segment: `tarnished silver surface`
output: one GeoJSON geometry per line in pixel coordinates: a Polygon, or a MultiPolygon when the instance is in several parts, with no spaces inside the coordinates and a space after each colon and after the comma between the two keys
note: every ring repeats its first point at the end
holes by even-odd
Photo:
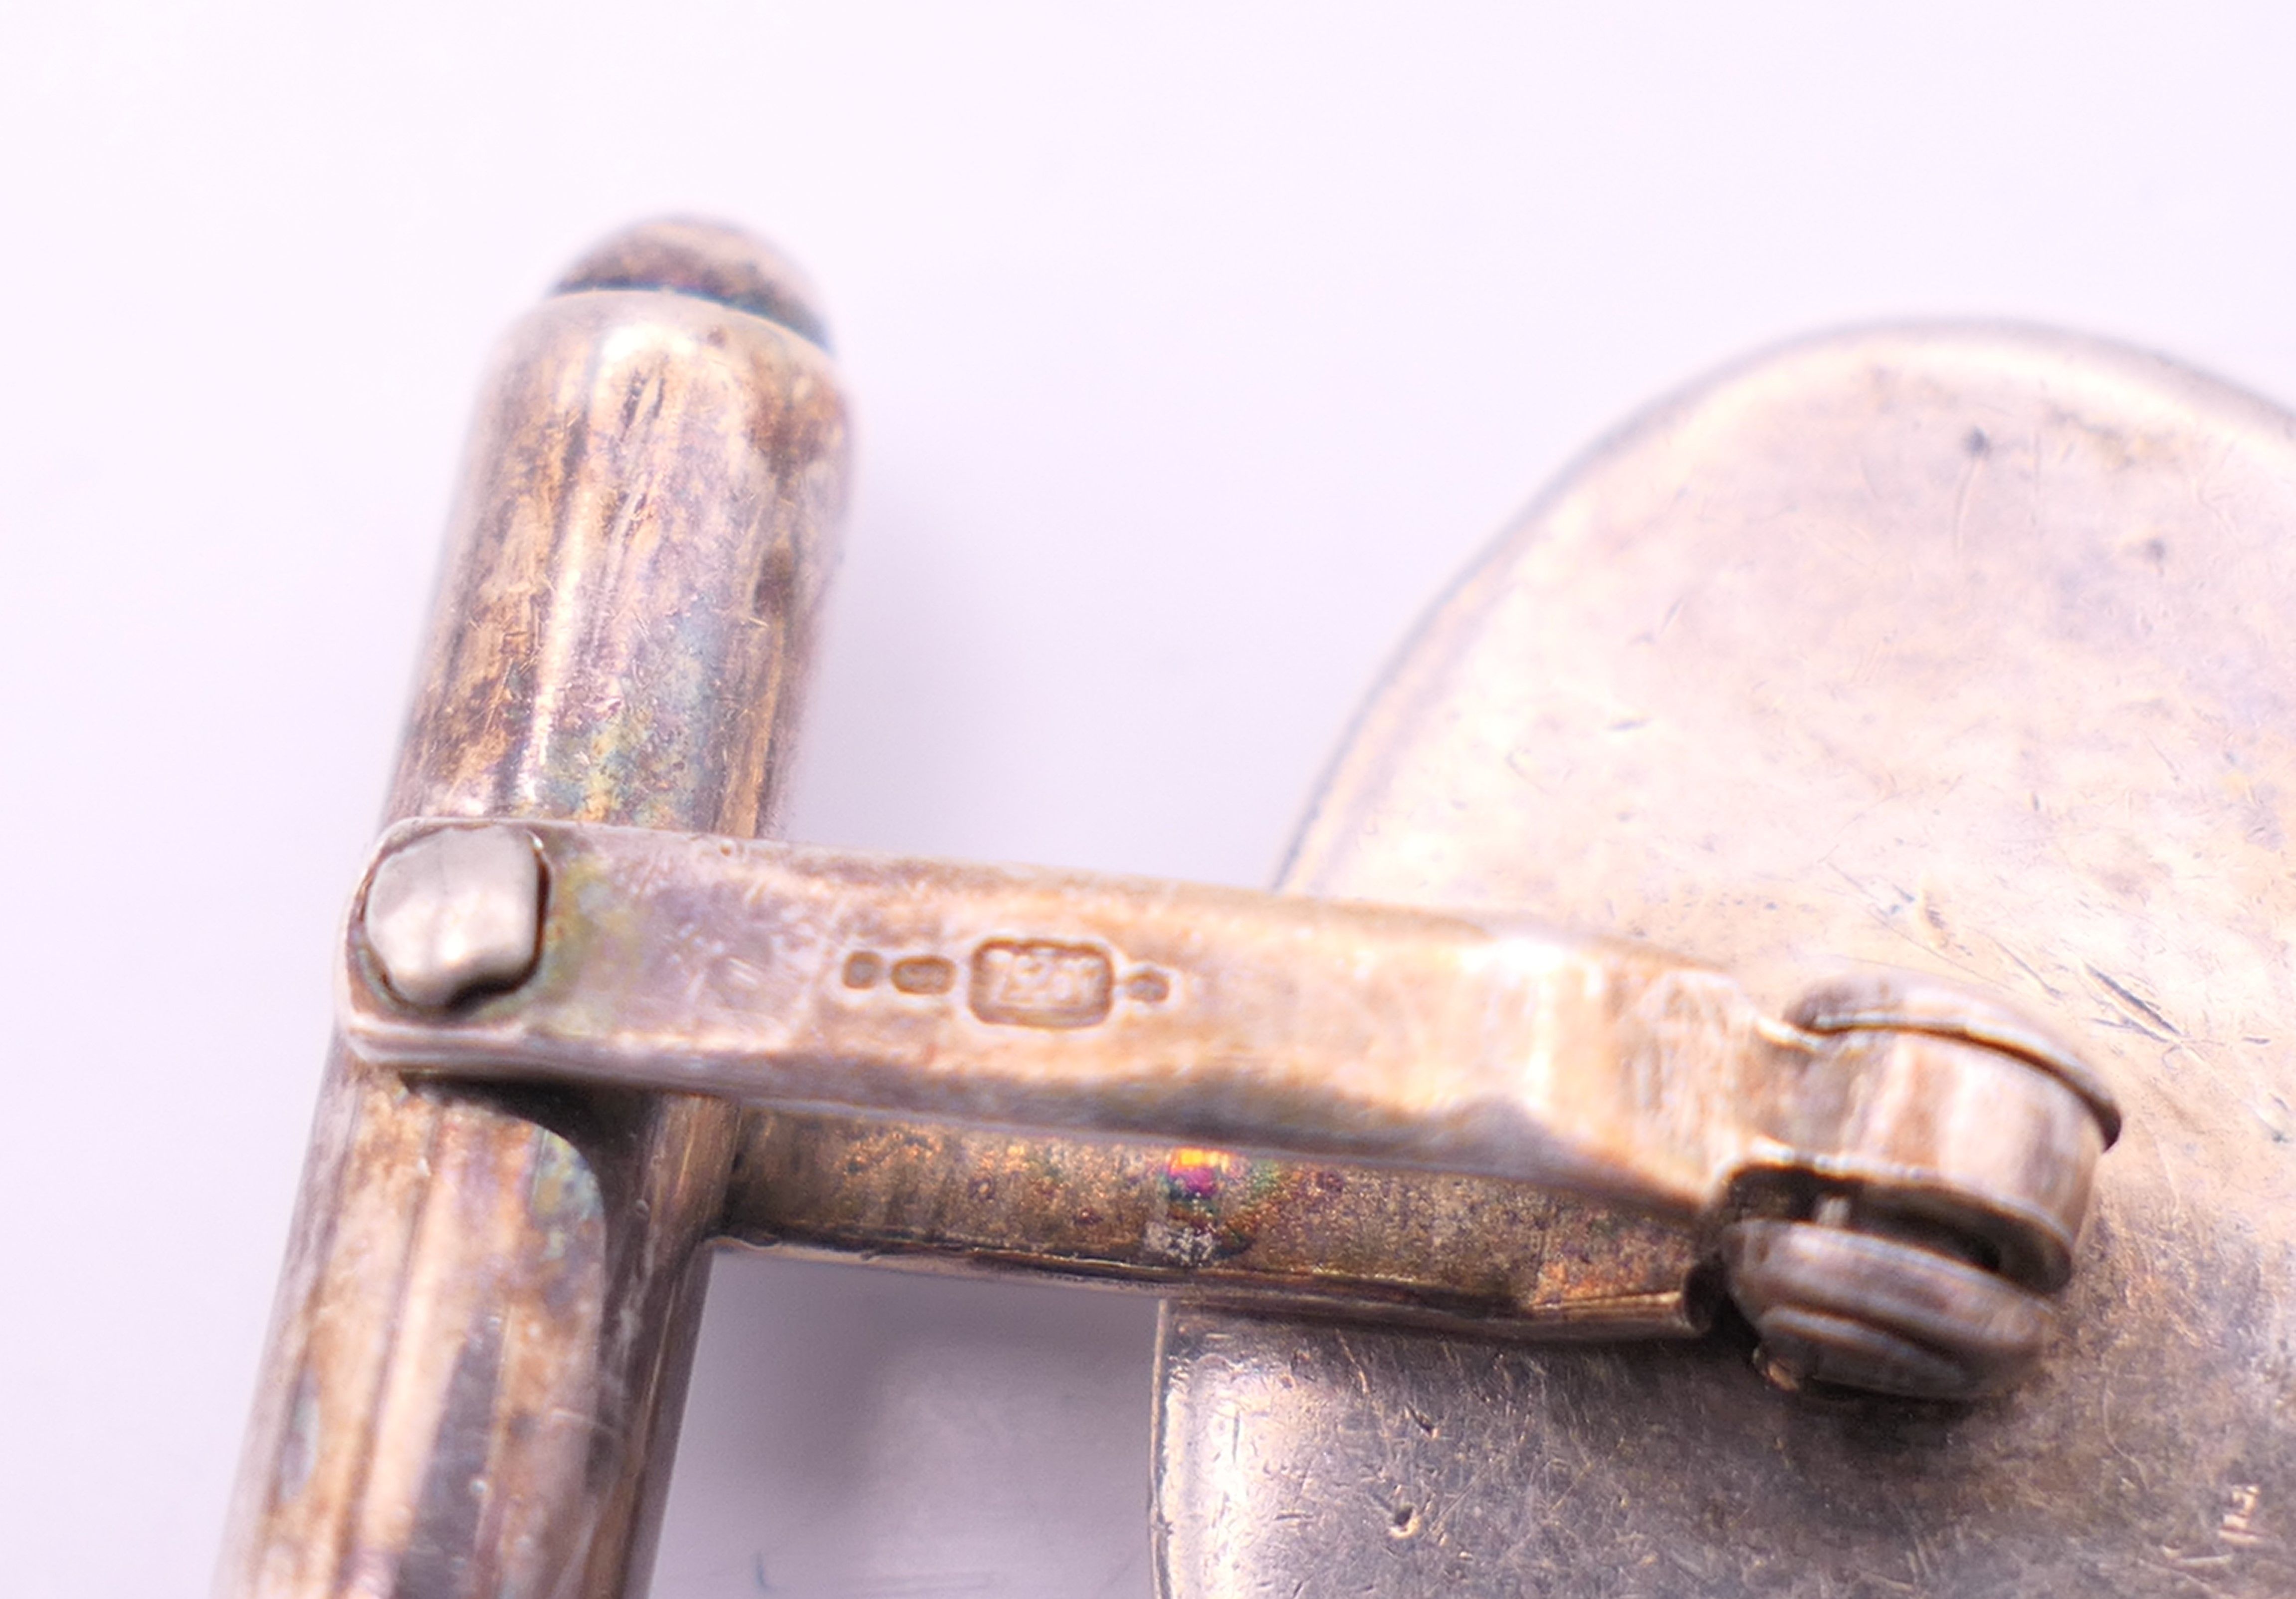
{"type": "MultiPolygon", "coordinates": [[[[643,1588],[669,1466],[713,1229],[723,1212],[739,1113],[709,1098],[413,1084],[332,1051],[216,1584],[220,1599],[615,1599],[643,1588]]],[[[644,224],[604,240],[506,338],[486,381],[386,816],[545,816],[749,833],[770,825],[842,500],[847,425],[835,372],[820,348],[772,316],[804,299],[774,252],[732,228],[644,224]]],[[[406,970],[452,991],[463,980],[452,893],[414,919],[406,970]]],[[[519,917],[498,925],[480,980],[512,976],[519,917]]]]}
{"type": "Polygon", "coordinates": [[[1677,1338],[1699,1335],[1712,1321],[1715,1286],[1710,1229],[1534,1185],[1414,1169],[1262,1157],[1205,1146],[755,1108],[744,1114],[730,1186],[726,1234],[748,1245],[942,1269],[989,1270],[1148,1288],[1203,1302],[1472,1330],[1486,1337],[1556,1339],[1677,1338]]]}
{"type": "Polygon", "coordinates": [[[2077,1055],[2001,1004],[1916,976],[1833,980],[1795,1004],[1810,1029],[1759,1013],[1728,977],[1643,945],[1570,937],[1502,913],[1470,916],[1077,873],[955,865],[581,823],[411,821],[383,840],[347,939],[340,984],[343,1037],[365,1061],[413,1072],[701,1093],[768,1104],[965,1121],[984,1127],[1217,1143],[1224,1152],[1396,1165],[1561,1190],[1692,1229],[1763,1330],[1775,1372],[1900,1393],[1970,1395],[2020,1375],[2049,1324],[2042,1296],[2064,1286],[2097,1158],[2119,1123],[2112,1096],[2077,1055]],[[404,990],[376,934],[411,921],[460,950],[464,916],[416,913],[503,900],[523,906],[522,982],[472,995],[452,1012],[404,990]],[[549,887],[536,955],[537,856],[549,887]]]}
{"type": "MultiPolygon", "coordinates": [[[[2161,361],[2072,340],[1989,329],[1849,334],[1781,351],[1659,409],[1587,460],[1435,612],[1357,729],[1283,876],[1292,890],[1433,904],[1534,906],[1562,920],[1700,951],[1781,1004],[1812,947],[1995,987],[2071,1022],[2128,1106],[2129,1133],[2101,1174],[2062,1348],[2028,1384],[1976,1405],[1768,1393],[1745,1330],[1707,1344],[1546,1349],[1167,1308],[1161,1361],[1156,1538],[1169,1599],[1453,1592],[1604,1595],[2282,1595],[2296,1590],[2296,981],[2287,937],[2296,909],[2285,841],[2295,805],[2296,423],[2276,410],[2161,361]]],[[[1800,1268],[1753,1237],[1766,1271],[1800,1268]]]]}
{"type": "Polygon", "coordinates": [[[1641,944],[1574,937],[1500,911],[1470,916],[1070,872],[960,865],[577,823],[406,823],[382,842],[347,942],[340,984],[344,1037],[365,1060],[414,1071],[701,1092],[752,1102],[952,1119],[994,1126],[1205,1141],[1252,1152],[1391,1163],[1540,1184],[1716,1226],[1737,1215],[1805,1211],[1822,1191],[1873,1212],[1917,1217],[2012,1281],[2047,1292],[2063,1284],[2097,1157],[2119,1122],[2110,1095],[2076,1054],[1997,1003],[1921,979],[1827,984],[1797,1004],[1814,1029],[1760,1013],[1727,975],[1641,944]],[[510,900],[525,906],[522,983],[474,995],[450,1013],[405,992],[373,933],[425,905],[510,900]],[[536,962],[533,911],[537,853],[550,887],[536,962]],[[462,859],[468,882],[441,877],[462,859]]]}

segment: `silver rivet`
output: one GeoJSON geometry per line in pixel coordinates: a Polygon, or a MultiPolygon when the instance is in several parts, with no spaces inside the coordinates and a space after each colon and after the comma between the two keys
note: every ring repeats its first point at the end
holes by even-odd
{"type": "Polygon", "coordinates": [[[498,826],[445,829],[423,834],[386,856],[375,868],[366,893],[363,923],[365,938],[391,990],[409,1004],[439,1009],[478,989],[516,986],[532,972],[538,955],[543,888],[541,867],[531,837],[521,829],[498,826]]]}

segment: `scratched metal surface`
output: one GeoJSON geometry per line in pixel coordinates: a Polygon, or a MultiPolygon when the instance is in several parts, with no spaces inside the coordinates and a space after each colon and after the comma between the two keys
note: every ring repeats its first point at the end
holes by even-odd
{"type": "Polygon", "coordinates": [[[1693,1346],[1532,1349],[1171,1308],[1163,1328],[1157,1471],[1159,1563],[1169,1599],[1449,1591],[1605,1595],[2279,1595],[2296,1591],[2296,1004],[2286,932],[2296,914],[2285,839],[2295,798],[2296,426],[2285,414],[2160,360],[2069,339],[1997,329],[1915,329],[1839,335],[1775,353],[1657,410],[1593,455],[1437,610],[1358,725],[1285,875],[1300,891],[1445,904],[1514,903],[1724,963],[1774,1003],[1817,954],[1924,968],[1998,987],[2070,1032],[2103,1064],[2129,1112],[2126,1139],[2105,1160],[2062,1336],[2038,1374],[2000,1399],[1962,1406],[1778,1394],[1752,1371],[1742,1331],[1693,1346]]]}

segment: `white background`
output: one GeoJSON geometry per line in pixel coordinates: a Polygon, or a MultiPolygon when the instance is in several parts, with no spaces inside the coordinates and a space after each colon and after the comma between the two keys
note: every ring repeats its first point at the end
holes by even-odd
{"type": "MultiPolygon", "coordinates": [[[[327,1032],[326,959],[339,905],[371,835],[467,410],[488,342],[594,234],[665,209],[714,212],[773,234],[817,277],[858,414],[858,489],[791,820],[794,836],[841,844],[1263,882],[1351,709],[1421,607],[1542,481],[1642,402],[1755,345],[1841,321],[1936,314],[2030,318],[2153,345],[2282,398],[2296,397],[2296,33],[2285,7],[1915,6],[1159,7],[39,5],[4,0],[0,22],[0,1593],[41,1599],[201,1592],[215,1548],[327,1032]]],[[[1145,1300],[731,1259],[718,1272],[655,1592],[662,1596],[1144,1595],[1149,1308],[1145,1300]]]]}

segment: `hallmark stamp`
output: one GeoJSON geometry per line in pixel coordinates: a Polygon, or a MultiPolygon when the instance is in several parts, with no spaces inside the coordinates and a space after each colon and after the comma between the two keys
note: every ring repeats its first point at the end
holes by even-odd
{"type": "Polygon", "coordinates": [[[1054,1029],[1072,1029],[1098,1025],[1110,1015],[1114,973],[1108,955],[1095,947],[1040,940],[994,940],[979,947],[972,964],[969,1001],[975,1016],[988,1023],[1054,1029]]]}
{"type": "Polygon", "coordinates": [[[890,980],[893,987],[901,993],[922,996],[945,994],[954,986],[955,973],[953,964],[939,956],[916,956],[896,961],[890,970],[890,980]]]}

